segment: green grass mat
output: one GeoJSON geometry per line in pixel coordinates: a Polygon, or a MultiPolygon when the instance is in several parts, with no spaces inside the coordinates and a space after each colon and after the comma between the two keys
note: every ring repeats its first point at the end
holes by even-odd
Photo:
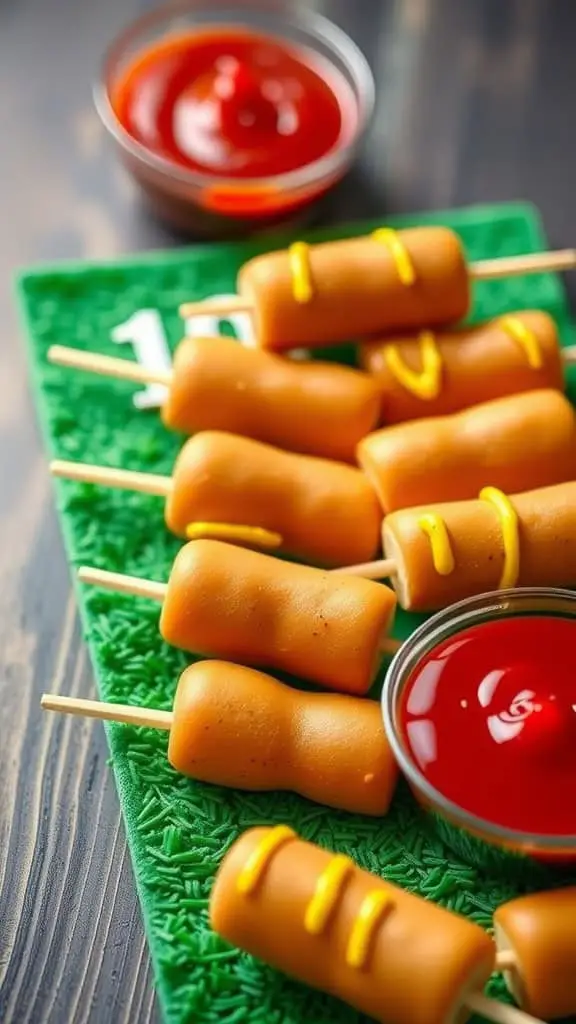
{"type": "MultiPolygon", "coordinates": [[[[330,811],[288,794],[254,795],[212,787],[180,777],[166,763],[167,734],[112,725],[107,731],[162,1009],[169,1024],[241,1024],[356,1024],[365,1019],[339,1002],[307,989],[223,944],[209,929],[207,907],[214,873],[223,854],[240,832],[256,824],[287,822],[308,839],[351,855],[364,867],[489,926],[495,905],[544,880],[537,868],[503,864],[450,833],[439,836],[402,786],[389,815],[380,821],[330,811]]],[[[58,343],[108,354],[127,354],[111,341],[111,330],[141,309],[157,309],[172,348],[182,334],[177,309],[180,301],[233,291],[236,272],[243,261],[263,247],[243,244],[192,248],[98,264],[59,265],[32,269],[20,274],[19,293],[27,331],[35,396],[49,455],[159,473],[170,473],[181,439],[164,431],[156,411],[137,411],[131,402],[134,385],[49,366],[44,357],[49,345],[58,343]]],[[[84,563],[161,580],[167,578],[178,543],[163,527],[161,498],[59,482],[54,488],[71,567],[84,563]]],[[[157,606],[145,601],[78,587],[78,600],[102,698],[168,709],[185,657],[160,641],[157,606]]],[[[470,259],[534,251],[546,245],[537,214],[530,206],[512,205],[485,207],[392,220],[397,227],[417,223],[443,223],[459,231],[470,259]]],[[[563,290],[555,276],[541,275],[482,283],[476,287],[473,317],[482,318],[530,305],[544,308],[557,317],[564,343],[574,340],[563,290]]],[[[404,638],[419,620],[399,614],[396,635],[404,638]]],[[[365,223],[321,236],[366,232],[378,225],[365,223]]],[[[502,996],[502,982],[494,979],[492,993],[502,996]]]]}

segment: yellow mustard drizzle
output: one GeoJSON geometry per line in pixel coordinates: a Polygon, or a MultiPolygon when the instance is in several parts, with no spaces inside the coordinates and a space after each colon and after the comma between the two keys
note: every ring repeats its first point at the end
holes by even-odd
{"type": "Polygon", "coordinates": [[[379,228],[373,232],[371,237],[376,241],[381,243],[387,246],[393,259],[399,279],[403,285],[410,286],[414,284],[416,280],[416,273],[410,256],[406,247],[401,240],[398,232],[391,228],[379,228]]]}
{"type": "Polygon", "coordinates": [[[422,331],[418,338],[418,343],[422,366],[422,371],[415,371],[406,365],[396,345],[390,344],[385,346],[384,355],[385,362],[392,376],[407,390],[422,400],[431,400],[436,398],[441,391],[442,367],[442,358],[437,346],[434,334],[429,331],[422,331]]]}
{"type": "Polygon", "coordinates": [[[367,894],[361,905],[357,916],[352,928],[346,950],[346,964],[353,968],[361,969],[365,967],[369,956],[375,930],[380,923],[384,914],[392,908],[392,901],[389,895],[383,890],[376,890],[367,894]]]}
{"type": "MultiPolygon", "coordinates": [[[[318,877],[314,893],[306,908],[304,922],[305,930],[312,935],[318,935],[323,932],[338,901],[341,897],[347,879],[356,869],[354,862],[345,855],[334,855],[318,877]]],[[[391,897],[385,890],[377,889],[368,893],[363,900],[351,928],[345,952],[346,963],[349,967],[361,970],[367,965],[374,939],[375,933],[383,918],[395,905],[391,897]]],[[[284,825],[278,825],[266,833],[248,858],[237,879],[237,891],[248,897],[255,889],[275,852],[289,841],[297,837],[292,829],[284,825]]]]}
{"type": "Polygon", "coordinates": [[[243,895],[250,895],[256,888],[275,852],[289,841],[296,838],[296,833],[286,825],[278,825],[265,834],[246,862],[237,879],[237,891],[243,895]]]}
{"type": "Polygon", "coordinates": [[[307,907],[304,922],[305,929],[309,934],[316,935],[322,932],[340,895],[346,880],[355,867],[353,862],[349,858],[342,855],[336,855],[320,875],[317,881],[315,892],[307,907]]]}
{"type": "Polygon", "coordinates": [[[226,541],[243,543],[260,548],[272,550],[281,546],[283,539],[281,534],[260,527],[212,522],[193,522],[186,527],[186,537],[191,540],[202,538],[212,538],[226,541]]]}
{"type": "Polygon", "coordinates": [[[520,344],[524,351],[529,365],[533,369],[540,369],[543,364],[542,352],[538,338],[518,317],[512,316],[505,316],[500,319],[500,326],[512,339],[520,344]]]}
{"type": "Polygon", "coordinates": [[[448,575],[452,573],[455,567],[454,557],[445,523],[441,516],[434,513],[425,513],[418,518],[418,527],[430,538],[431,549],[434,568],[439,575],[448,575]]]}
{"type": "Polygon", "coordinates": [[[298,241],[289,246],[288,251],[289,260],[292,279],[292,288],[294,300],[299,303],[309,303],[313,297],[313,290],[310,266],[309,247],[307,243],[298,241]]]}
{"type": "Polygon", "coordinates": [[[517,514],[508,496],[498,489],[493,487],[485,487],[480,491],[479,498],[492,504],[496,510],[500,519],[504,552],[504,564],[499,585],[499,590],[515,586],[518,579],[520,558],[518,520],[517,514]]]}

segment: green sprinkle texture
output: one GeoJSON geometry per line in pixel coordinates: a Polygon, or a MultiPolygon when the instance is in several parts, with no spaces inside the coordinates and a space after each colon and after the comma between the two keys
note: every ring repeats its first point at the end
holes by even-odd
{"type": "MultiPolygon", "coordinates": [[[[551,882],[547,873],[526,862],[488,851],[469,837],[424,816],[402,785],[389,815],[380,821],[327,810],[290,794],[242,794],[180,778],[167,763],[167,734],[112,724],[106,727],[164,1019],[171,1024],[360,1024],[366,1019],[339,1001],[294,982],[220,940],[209,928],[208,903],[215,872],[228,847],[242,831],[254,825],[287,822],[306,838],[354,857],[362,866],[489,927],[495,906],[516,894],[551,882]]],[[[24,271],[17,282],[36,400],[48,456],[165,474],[169,474],[182,439],[163,430],[157,411],[137,411],[131,400],[136,387],[130,383],[51,366],[44,357],[52,343],[133,359],[132,348],[113,344],[110,331],[141,309],[158,309],[172,350],[183,332],[177,309],[180,301],[233,292],[238,267],[264,246],[245,244],[196,247],[96,264],[57,265],[24,271]]],[[[72,570],[82,563],[160,580],[166,580],[179,542],[165,531],[160,498],[56,480],[53,488],[72,570]]],[[[102,699],[169,709],[179,674],[190,659],[165,645],[158,634],[158,606],[147,601],[78,586],[78,601],[102,699]]],[[[458,230],[471,260],[534,251],[547,247],[538,216],[531,206],[514,203],[389,220],[396,226],[441,222],[458,230]]],[[[556,316],[564,345],[575,341],[559,279],[546,274],[484,282],[474,287],[473,319],[483,319],[522,307],[541,307],[556,316]]],[[[399,613],[395,636],[406,638],[423,617],[399,613]]],[[[380,225],[366,223],[319,235],[325,237],[366,233],[380,225]]],[[[489,989],[493,996],[506,999],[501,979],[495,978],[489,989]]],[[[330,359],[353,349],[328,351],[330,359]]],[[[378,697],[382,676],[373,690],[378,697]]]]}

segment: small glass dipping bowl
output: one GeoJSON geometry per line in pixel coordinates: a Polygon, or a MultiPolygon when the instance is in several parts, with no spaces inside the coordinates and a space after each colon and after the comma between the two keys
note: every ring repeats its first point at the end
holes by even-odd
{"type": "Polygon", "coordinates": [[[159,216],[184,233],[207,238],[241,237],[279,226],[296,226],[310,221],[318,202],[349,170],[368,128],[374,105],[374,78],[364,55],[346,33],[325,18],[296,6],[289,0],[248,0],[237,4],[232,0],[187,0],[150,12],[134,21],[114,39],[105,54],[99,79],[94,88],[95,105],[102,121],[115,143],[120,158],[159,216]],[[346,82],[355,103],[355,127],[351,137],[320,158],[292,171],[266,177],[227,177],[185,168],[144,146],[126,130],[116,114],[112,100],[116,86],[134,57],[161,40],[207,30],[217,32],[219,28],[244,30],[271,37],[310,54],[346,82]]]}
{"type": "Polygon", "coordinates": [[[387,672],[382,693],[382,707],[385,729],[398,764],[417,800],[431,814],[442,837],[463,859],[483,862],[487,856],[491,865],[503,866],[510,855],[515,863],[521,857],[547,863],[576,864],[576,835],[557,835],[531,834],[504,827],[470,813],[449,799],[429,782],[415,762],[403,733],[401,711],[403,693],[422,659],[447,639],[475,626],[505,618],[536,615],[558,617],[576,622],[576,592],[552,588],[518,588],[481,595],[459,602],[436,614],[417,628],[394,657],[387,672]],[[495,857],[496,848],[508,858],[495,857]]]}

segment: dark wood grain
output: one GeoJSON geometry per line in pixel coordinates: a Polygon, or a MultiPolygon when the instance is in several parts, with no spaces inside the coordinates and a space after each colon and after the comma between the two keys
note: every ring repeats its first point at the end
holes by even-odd
{"type": "MultiPolygon", "coordinates": [[[[146,1024],[157,1019],[147,954],[103,731],[99,725],[40,715],[39,696],[45,687],[90,696],[94,684],[81,639],[26,381],[23,356],[10,291],[10,277],[18,264],[61,257],[108,257],[119,252],[171,244],[171,236],[147,214],[117,168],[92,110],[89,75],[106,43],[118,26],[148,5],[134,0],[0,0],[0,737],[0,1022],[60,1024],[65,1021],[146,1024]]],[[[488,201],[528,198],[540,207],[553,245],[576,244],[576,150],[571,121],[576,94],[573,50],[576,37],[576,5],[558,0],[328,0],[313,5],[349,30],[369,56],[378,78],[378,106],[373,131],[358,165],[332,208],[337,219],[488,201]]]]}

